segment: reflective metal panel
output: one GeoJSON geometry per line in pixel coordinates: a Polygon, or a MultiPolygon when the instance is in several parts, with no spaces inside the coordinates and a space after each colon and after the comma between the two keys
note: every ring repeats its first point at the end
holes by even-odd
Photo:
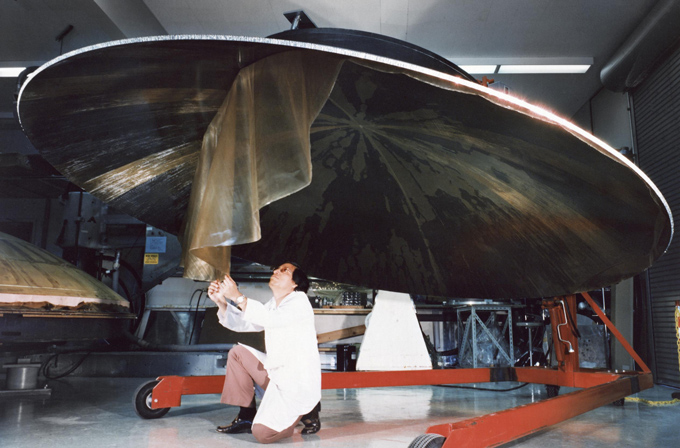
{"type": "MultiPolygon", "coordinates": [[[[610,147],[549,112],[455,76],[377,55],[303,42],[222,36],[174,36],[117,42],[76,51],[43,66],[22,89],[18,110],[25,133],[43,155],[70,179],[121,210],[162,229],[179,234],[185,225],[190,195],[194,196],[193,208],[235,211],[241,203],[232,188],[220,188],[209,202],[194,183],[207,167],[236,185],[244,169],[258,174],[249,183],[256,206],[244,222],[260,240],[231,238],[242,226],[218,225],[223,236],[205,246],[202,241],[214,239],[215,230],[186,234],[185,247],[220,271],[228,267],[230,244],[237,255],[266,265],[292,259],[301,263],[312,276],[375,288],[446,297],[537,297],[578,292],[614,283],[642,271],[664,252],[672,236],[673,223],[666,202],[647,177],[610,147]],[[280,142],[310,153],[312,159],[298,155],[300,171],[310,159],[312,177],[307,187],[283,185],[274,203],[259,195],[262,183],[271,189],[278,179],[276,162],[273,171],[260,168],[277,154],[280,142]],[[258,147],[231,159],[205,149],[214,140],[206,131],[214,118],[231,107],[242,124],[229,131],[238,136],[225,150],[258,147]],[[320,80],[309,69],[272,89],[259,87],[257,81],[295,72],[282,68],[296,59],[303,68],[310,60],[334,75],[331,89],[309,89],[298,102],[296,79],[311,85],[320,80]],[[283,123],[292,116],[311,131],[293,136],[283,123]],[[318,115],[309,98],[323,94],[318,115]],[[228,102],[237,85],[243,101],[228,102]],[[243,68],[259,73],[250,81],[243,68]],[[215,166],[215,154],[229,161],[215,166]]],[[[221,212],[208,219],[224,220],[221,212]]]]}

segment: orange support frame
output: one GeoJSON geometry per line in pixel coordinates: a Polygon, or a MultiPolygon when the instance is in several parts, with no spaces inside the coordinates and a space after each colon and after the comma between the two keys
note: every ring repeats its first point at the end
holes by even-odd
{"type": "Polygon", "coordinates": [[[652,376],[648,368],[587,293],[583,296],[611,332],[637,362],[642,371],[619,374],[579,368],[578,341],[576,329],[576,296],[572,295],[542,302],[550,314],[554,353],[557,363],[557,368],[516,368],[517,381],[581,388],[577,391],[499,412],[454,423],[432,426],[426,431],[447,437],[442,448],[479,447],[497,446],[531,434],[547,427],[654,386],[652,376]]]}
{"type": "MultiPolygon", "coordinates": [[[[322,374],[322,389],[385,387],[416,385],[456,384],[513,381],[581,388],[577,391],[499,412],[452,423],[433,426],[427,429],[428,433],[440,434],[446,438],[443,447],[478,447],[497,446],[528,435],[547,427],[653,386],[653,380],[650,370],[587,293],[581,294],[616,338],[635,360],[642,371],[616,373],[579,368],[578,341],[576,327],[576,295],[543,301],[543,306],[550,313],[556,367],[521,367],[375,372],[331,372],[322,374]]],[[[167,376],[157,378],[161,381],[153,389],[151,407],[155,409],[180,406],[182,395],[222,393],[224,375],[191,377],[167,376]]]]}

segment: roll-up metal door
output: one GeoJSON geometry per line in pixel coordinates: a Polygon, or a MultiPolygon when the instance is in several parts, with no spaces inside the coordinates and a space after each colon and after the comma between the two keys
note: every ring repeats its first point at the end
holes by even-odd
{"type": "Polygon", "coordinates": [[[674,306],[676,301],[680,300],[680,236],[677,229],[680,224],[680,48],[678,48],[632,93],[635,137],[640,167],[658,187],[668,202],[672,211],[675,224],[675,235],[668,252],[649,269],[649,293],[654,351],[654,375],[656,383],[672,386],[680,387],[680,376],[679,357],[674,320],[674,306]]]}

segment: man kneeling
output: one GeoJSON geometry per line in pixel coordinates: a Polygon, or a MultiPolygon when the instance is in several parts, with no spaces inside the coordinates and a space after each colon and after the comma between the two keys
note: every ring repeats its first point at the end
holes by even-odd
{"type": "Polygon", "coordinates": [[[218,432],[229,434],[251,432],[260,443],[270,443],[292,436],[295,427],[301,419],[305,425],[302,434],[312,434],[318,432],[320,428],[321,373],[313,310],[306,294],[309,284],[306,274],[294,263],[285,263],[274,270],[269,282],[274,297],[265,304],[246,298],[238,289],[237,285],[227,274],[222,281],[211,282],[208,292],[210,299],[217,304],[219,323],[233,331],[248,332],[265,330],[266,354],[245,345],[237,345],[229,353],[221,402],[241,408],[239,414],[230,425],[217,427],[218,432]],[[259,410],[255,407],[254,383],[265,390],[259,410]]]}

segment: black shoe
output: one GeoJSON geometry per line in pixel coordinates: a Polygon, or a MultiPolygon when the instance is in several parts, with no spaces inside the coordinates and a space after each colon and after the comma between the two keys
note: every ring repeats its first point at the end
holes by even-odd
{"type": "Polygon", "coordinates": [[[301,420],[304,425],[304,427],[300,434],[304,434],[302,435],[315,434],[320,430],[321,426],[319,415],[321,408],[320,401],[314,408],[311,412],[303,416],[301,420]]]}
{"type": "Polygon", "coordinates": [[[227,434],[252,433],[252,421],[243,420],[237,417],[232,423],[226,426],[218,426],[216,431],[222,433],[227,434]]]}
{"type": "Polygon", "coordinates": [[[302,435],[315,434],[320,430],[321,426],[320,420],[317,415],[317,418],[306,418],[302,420],[304,427],[301,432],[302,435]]]}

